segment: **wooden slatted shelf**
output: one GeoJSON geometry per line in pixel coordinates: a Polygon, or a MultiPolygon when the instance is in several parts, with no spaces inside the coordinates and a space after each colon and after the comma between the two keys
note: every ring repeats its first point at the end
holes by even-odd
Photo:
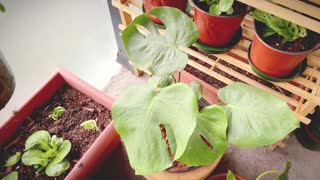
{"type": "MultiPolygon", "coordinates": [[[[314,110],[316,106],[320,105],[320,50],[313,53],[308,56],[308,66],[303,75],[289,82],[271,82],[274,86],[290,92],[293,96],[288,96],[267,86],[256,81],[256,80],[246,76],[242,73],[234,70],[224,64],[227,63],[250,74],[255,76],[255,73],[251,69],[247,62],[248,50],[254,35],[253,24],[253,18],[249,13],[245,18],[242,24],[243,30],[243,37],[238,45],[225,54],[210,54],[210,57],[215,56],[214,60],[192,48],[181,48],[184,52],[210,66],[204,66],[200,63],[189,59],[188,65],[189,65],[218,80],[227,84],[234,82],[234,77],[246,83],[262,89],[272,94],[281,98],[294,107],[295,107],[295,114],[300,121],[306,124],[310,124],[310,119],[305,117],[314,110]],[[229,75],[225,76],[215,71],[219,70],[229,75]],[[295,96],[300,98],[293,98],[295,96]]],[[[319,7],[310,5],[298,0],[273,0],[272,2],[261,0],[257,1],[245,0],[238,0],[254,7],[264,10],[281,17],[294,22],[307,28],[320,33],[320,11],[319,7]]],[[[137,16],[142,14],[142,3],[137,0],[113,0],[112,5],[119,9],[122,19],[122,23],[118,26],[122,30],[137,16]]],[[[314,3],[319,3],[315,0],[314,3]]]]}

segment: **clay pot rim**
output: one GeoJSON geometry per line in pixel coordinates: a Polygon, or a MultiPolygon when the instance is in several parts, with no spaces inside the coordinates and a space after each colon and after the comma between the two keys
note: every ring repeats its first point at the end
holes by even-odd
{"type": "Polygon", "coordinates": [[[264,44],[264,45],[270,49],[274,50],[275,51],[283,54],[294,55],[299,55],[308,54],[318,49],[320,49],[320,43],[311,49],[309,50],[297,52],[291,52],[280,50],[270,46],[270,45],[266,43],[263,39],[257,32],[257,22],[259,22],[254,19],[253,21],[254,27],[255,36],[259,39],[260,42],[264,44]]]}
{"type": "Polygon", "coordinates": [[[253,8],[251,6],[247,5],[246,4],[247,8],[247,11],[243,13],[231,16],[219,15],[214,15],[207,12],[203,10],[194,3],[196,2],[194,2],[195,0],[191,0],[190,2],[192,3],[195,8],[203,13],[204,13],[210,16],[221,18],[225,18],[227,19],[236,17],[243,16],[249,13],[253,8]]]}
{"type": "MultiPolygon", "coordinates": [[[[223,177],[227,177],[227,173],[219,173],[221,174],[216,174],[210,177],[208,177],[208,180],[210,180],[212,178],[218,178],[223,177]]],[[[235,174],[236,178],[237,179],[244,180],[246,179],[241,176],[235,174]]]]}

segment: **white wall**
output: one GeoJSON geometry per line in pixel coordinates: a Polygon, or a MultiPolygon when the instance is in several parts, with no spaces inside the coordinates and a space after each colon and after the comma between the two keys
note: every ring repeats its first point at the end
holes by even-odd
{"type": "Polygon", "coordinates": [[[5,121],[15,107],[19,107],[28,97],[46,81],[51,74],[55,72],[57,66],[62,66],[72,71],[97,88],[102,89],[110,78],[120,70],[120,66],[115,61],[117,52],[117,48],[108,7],[106,0],[0,0],[6,6],[7,12],[4,14],[0,14],[0,49],[3,53],[11,67],[15,75],[17,83],[16,89],[13,97],[8,104],[5,109],[0,111],[0,123],[5,121]]]}

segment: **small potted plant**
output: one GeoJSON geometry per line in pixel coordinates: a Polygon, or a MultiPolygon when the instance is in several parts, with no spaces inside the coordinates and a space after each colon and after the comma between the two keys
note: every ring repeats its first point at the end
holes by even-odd
{"type": "MultiPolygon", "coordinates": [[[[255,34],[249,55],[253,67],[263,74],[275,78],[280,78],[278,79],[289,77],[303,62],[308,54],[319,47],[320,40],[320,36],[316,33],[306,29],[305,28],[260,10],[256,9],[253,13],[255,20],[254,22],[255,34]]],[[[303,72],[297,72],[301,74],[303,72]]]]}
{"type": "MultiPolygon", "coordinates": [[[[164,6],[177,8],[183,12],[185,12],[187,7],[188,0],[153,0],[143,0],[143,8],[144,8],[146,12],[148,12],[152,9],[158,7],[164,6]]],[[[153,21],[158,24],[163,24],[161,20],[154,16],[150,16],[153,21]]]]}
{"type": "Polygon", "coordinates": [[[196,24],[199,30],[199,34],[200,34],[198,42],[203,47],[207,46],[215,48],[230,48],[238,42],[233,42],[235,39],[240,40],[242,36],[242,33],[240,25],[245,16],[251,9],[248,5],[242,3],[235,0],[192,0],[195,7],[195,11],[194,18],[196,24]]]}

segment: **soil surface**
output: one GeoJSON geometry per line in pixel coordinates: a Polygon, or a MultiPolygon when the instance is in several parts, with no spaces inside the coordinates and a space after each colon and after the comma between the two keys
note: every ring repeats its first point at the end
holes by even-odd
{"type": "Polygon", "coordinates": [[[107,126],[111,121],[111,112],[103,106],[97,103],[90,98],[73,89],[68,86],[64,86],[56,93],[50,101],[37,109],[32,114],[17,131],[13,138],[4,148],[0,149],[0,177],[2,177],[14,170],[18,172],[20,179],[28,180],[31,179],[64,179],[71,170],[93,143],[95,140],[107,126]],[[70,152],[67,157],[71,164],[71,165],[67,172],[56,178],[50,178],[43,174],[36,174],[33,167],[23,165],[20,160],[15,166],[7,168],[3,166],[8,158],[18,151],[23,152],[26,139],[33,133],[39,130],[48,130],[51,136],[56,135],[59,137],[63,137],[63,139],[71,141],[72,147],[70,152]],[[92,119],[96,120],[100,131],[95,131],[83,129],[80,125],[83,122],[92,119]],[[56,121],[48,118],[49,114],[52,114],[53,109],[58,106],[63,106],[66,110],[62,116],[56,121]]]}
{"type": "MultiPolygon", "coordinates": [[[[233,16],[245,13],[248,11],[248,7],[247,5],[237,1],[235,1],[232,7],[234,11],[232,14],[222,13],[221,16],[233,16]]],[[[204,11],[209,12],[210,6],[205,2],[199,2],[199,0],[194,0],[194,2],[198,7],[204,11]]]]}
{"type": "Polygon", "coordinates": [[[300,52],[307,51],[312,49],[320,43],[320,35],[312,31],[308,30],[307,31],[307,36],[303,38],[299,38],[294,41],[288,41],[284,43],[283,39],[284,38],[276,34],[273,35],[265,38],[263,38],[263,32],[266,27],[264,23],[256,21],[257,25],[256,27],[258,35],[262,37],[263,41],[272,47],[276,49],[277,49],[288,52],[300,52]]]}

